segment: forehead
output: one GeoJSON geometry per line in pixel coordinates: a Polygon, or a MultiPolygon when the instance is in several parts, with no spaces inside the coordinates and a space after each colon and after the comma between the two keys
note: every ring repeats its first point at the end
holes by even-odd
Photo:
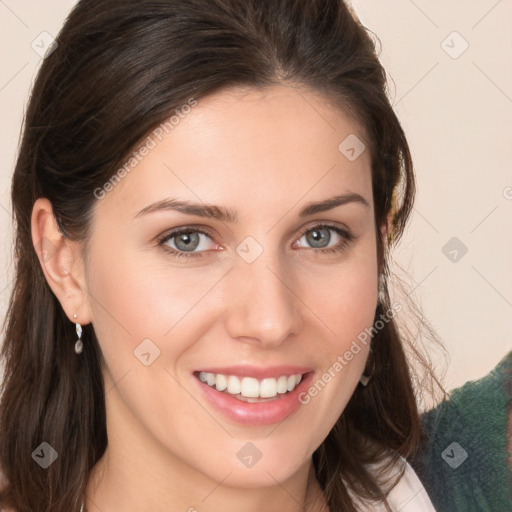
{"type": "Polygon", "coordinates": [[[174,121],[155,128],[141,143],[149,148],[100,203],[99,208],[121,208],[132,213],[153,201],[162,200],[167,194],[195,201],[202,200],[226,205],[230,202],[243,206],[276,213],[279,205],[288,206],[302,197],[306,200],[314,200],[338,193],[352,192],[364,194],[371,203],[371,162],[365,134],[359,124],[335,107],[319,93],[287,86],[273,86],[262,89],[240,88],[221,91],[199,99],[194,106],[171,113],[174,121]],[[354,159],[353,154],[345,152],[353,145],[360,155],[354,159]]]}

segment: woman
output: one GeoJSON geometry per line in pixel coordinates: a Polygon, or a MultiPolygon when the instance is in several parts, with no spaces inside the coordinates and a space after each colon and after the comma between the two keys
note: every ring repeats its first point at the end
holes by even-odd
{"type": "MultiPolygon", "coordinates": [[[[386,95],[386,80],[371,38],[348,7],[339,0],[196,0],[164,1],[106,0],[78,2],[39,71],[30,102],[12,188],[16,231],[16,281],[8,312],[3,356],[6,367],[0,411],[0,460],[4,475],[0,505],[16,511],[196,510],[201,511],[434,510],[407,459],[418,449],[421,433],[412,372],[396,319],[404,304],[390,301],[387,289],[389,247],[400,239],[414,200],[414,175],[407,141],[386,95]]],[[[418,362],[427,365],[413,346],[418,362]]]]}

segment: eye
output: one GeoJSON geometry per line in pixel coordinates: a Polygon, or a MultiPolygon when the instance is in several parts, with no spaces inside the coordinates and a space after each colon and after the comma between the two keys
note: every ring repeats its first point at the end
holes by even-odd
{"type": "MultiPolygon", "coordinates": [[[[175,257],[179,258],[184,257],[202,257],[203,253],[219,247],[208,233],[201,229],[193,227],[184,227],[175,230],[165,235],[158,240],[158,245],[175,257]]],[[[296,244],[299,243],[299,247],[303,247],[306,243],[317,253],[335,253],[344,251],[355,238],[350,232],[337,226],[320,224],[304,231],[299,239],[292,245],[297,248],[296,244]],[[305,239],[305,244],[301,241],[305,239]]]]}
{"type": "Polygon", "coordinates": [[[212,240],[210,236],[204,231],[197,228],[181,228],[173,231],[159,240],[158,244],[162,246],[166,250],[177,257],[190,257],[201,256],[201,252],[209,250],[211,248],[205,239],[212,240]]]}
{"type": "Polygon", "coordinates": [[[305,245],[302,241],[303,239],[311,248],[319,250],[315,252],[327,253],[340,252],[346,249],[349,244],[354,238],[354,236],[346,230],[333,225],[326,225],[322,224],[306,230],[298,241],[301,247],[305,245]],[[329,245],[332,240],[335,244],[329,245]],[[330,234],[334,232],[334,236],[330,234]]]}

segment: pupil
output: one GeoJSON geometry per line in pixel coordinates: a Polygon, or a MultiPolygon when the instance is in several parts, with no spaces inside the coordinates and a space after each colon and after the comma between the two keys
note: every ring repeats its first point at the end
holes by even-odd
{"type": "Polygon", "coordinates": [[[199,242],[199,235],[196,233],[181,233],[177,238],[175,243],[178,249],[187,251],[194,250],[199,242]]]}
{"type": "Polygon", "coordinates": [[[314,244],[311,244],[317,247],[322,247],[326,244],[320,245],[314,245],[316,244],[323,241],[327,243],[327,245],[330,239],[329,231],[325,228],[319,228],[321,229],[316,228],[311,231],[311,237],[313,240],[314,244]]]}

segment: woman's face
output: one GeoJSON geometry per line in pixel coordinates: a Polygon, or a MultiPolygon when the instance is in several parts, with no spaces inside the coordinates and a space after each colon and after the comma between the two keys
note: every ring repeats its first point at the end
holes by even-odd
{"type": "Polygon", "coordinates": [[[347,404],[364,369],[368,346],[353,341],[373,323],[377,299],[377,257],[369,150],[363,150],[361,128],[317,94],[276,85],[263,90],[239,89],[216,93],[177,113],[172,127],[153,131],[138,164],[96,202],[85,270],[86,304],[105,359],[104,371],[110,448],[125,446],[140,463],[174,467],[193,478],[211,478],[233,486],[256,487],[282,482],[310,463],[311,454],[321,444],[347,404]],[[340,202],[314,207],[336,197],[346,198],[340,202]]]}

